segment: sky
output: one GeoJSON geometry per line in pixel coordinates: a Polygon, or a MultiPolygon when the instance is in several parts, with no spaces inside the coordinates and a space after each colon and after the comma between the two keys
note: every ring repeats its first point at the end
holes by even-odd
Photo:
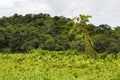
{"type": "Polygon", "coordinates": [[[93,17],[90,20],[90,22],[96,25],[105,24],[107,24],[113,27],[120,26],[120,0],[1,0],[0,3],[0,17],[5,16],[11,16],[15,14],[16,13],[24,15],[27,14],[31,13],[35,14],[40,13],[46,13],[51,15],[52,16],[63,16],[71,18],[79,15],[80,14],[90,15],[93,17]]]}

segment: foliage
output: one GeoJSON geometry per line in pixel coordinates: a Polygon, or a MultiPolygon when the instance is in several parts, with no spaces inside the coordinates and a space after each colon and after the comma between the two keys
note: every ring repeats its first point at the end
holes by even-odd
{"type": "MultiPolygon", "coordinates": [[[[14,53],[17,52],[21,52],[23,53],[28,52],[33,49],[41,49],[53,51],[73,50],[76,50],[84,53],[87,48],[88,45],[85,45],[85,37],[82,33],[86,32],[90,38],[90,40],[94,45],[93,49],[94,49],[99,53],[107,52],[108,53],[116,53],[120,52],[120,28],[119,26],[113,29],[108,25],[106,24],[102,24],[98,26],[93,25],[95,24],[87,23],[89,18],[84,18],[85,16],[83,15],[81,15],[81,18],[76,17],[76,22],[83,23],[81,24],[76,24],[72,19],[61,16],[56,16],[52,17],[48,14],[39,13],[41,14],[27,14],[23,16],[23,15],[14,14],[13,16],[7,17],[3,16],[5,17],[0,18],[0,52],[7,53],[5,52],[10,52],[14,53]],[[84,31],[83,28],[83,27],[85,27],[84,31]]],[[[88,16],[86,16],[86,17],[90,17],[88,16]]],[[[87,51],[91,51],[89,50],[87,50],[87,51]]]]}
{"type": "Polygon", "coordinates": [[[0,80],[119,80],[120,78],[120,53],[117,54],[117,56],[113,55],[114,54],[106,55],[108,56],[104,59],[98,59],[98,60],[87,58],[87,56],[85,54],[74,51],[51,51],[37,50],[33,50],[26,54],[0,54],[0,64],[1,62],[0,71],[0,80]]]}
{"type": "Polygon", "coordinates": [[[83,40],[85,47],[85,52],[89,57],[93,58],[97,58],[97,52],[95,51],[93,41],[92,42],[91,38],[89,34],[89,31],[86,29],[89,27],[87,23],[89,22],[89,18],[92,16],[79,15],[81,16],[75,17],[74,22],[75,20],[75,27],[72,27],[70,31],[70,34],[73,34],[74,32],[75,39],[78,40],[83,40]]]}

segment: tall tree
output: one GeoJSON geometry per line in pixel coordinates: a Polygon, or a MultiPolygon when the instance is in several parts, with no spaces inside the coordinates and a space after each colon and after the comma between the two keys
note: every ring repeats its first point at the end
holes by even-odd
{"type": "Polygon", "coordinates": [[[70,33],[70,34],[74,34],[75,35],[75,39],[79,39],[83,38],[84,43],[85,47],[85,51],[88,56],[92,58],[96,58],[95,59],[98,57],[97,53],[94,48],[94,45],[89,35],[89,33],[87,29],[87,27],[89,27],[87,23],[89,22],[89,19],[91,16],[86,15],[88,16],[84,15],[78,15],[80,16],[76,17],[73,19],[75,23],[75,26],[71,28],[70,33]]]}

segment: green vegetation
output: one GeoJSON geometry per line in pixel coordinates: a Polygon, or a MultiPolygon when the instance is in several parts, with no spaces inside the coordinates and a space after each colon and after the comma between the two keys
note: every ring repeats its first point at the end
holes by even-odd
{"type": "Polygon", "coordinates": [[[110,53],[115,53],[113,54],[120,52],[120,28],[119,26],[113,29],[112,30],[110,26],[106,24],[102,24],[98,26],[96,26],[90,23],[88,23],[88,20],[89,16],[81,15],[84,17],[81,17],[77,20],[82,20],[79,24],[81,25],[79,25],[74,22],[73,19],[68,18],[61,16],[56,16],[52,17],[48,14],[44,14],[40,13],[41,14],[27,14],[24,16],[16,14],[12,15],[14,16],[7,17],[3,16],[5,17],[0,18],[0,52],[5,53],[9,52],[13,53],[17,52],[24,53],[34,49],[40,49],[54,51],[73,50],[75,50],[85,52],[85,50],[87,50],[86,52],[90,53],[89,49],[93,52],[95,53],[95,51],[98,53],[103,53],[105,52],[109,54],[110,53]],[[91,45],[90,41],[93,45],[94,44],[93,48],[90,49],[90,47],[85,47],[91,45]],[[88,37],[85,40],[85,36],[82,35],[85,34],[86,32],[88,37]],[[88,43],[88,39],[90,40],[89,44],[86,45],[85,43],[88,43]],[[71,34],[71,30],[74,29],[74,30],[71,34]]]}
{"type": "Polygon", "coordinates": [[[24,16],[16,14],[12,16],[8,17],[4,17],[0,18],[0,73],[0,80],[120,80],[120,27],[118,26],[113,29],[108,25],[106,24],[102,24],[98,26],[92,25],[94,24],[89,23],[89,18],[90,16],[81,15],[73,19],[68,18],[61,16],[56,16],[52,17],[48,14],[44,14],[40,13],[41,14],[27,14],[24,16]]]}
{"type": "Polygon", "coordinates": [[[0,80],[119,80],[120,78],[120,53],[116,54],[118,55],[116,56],[112,54],[106,55],[108,56],[104,59],[99,59],[97,60],[88,58],[85,54],[74,51],[51,51],[37,50],[33,50],[35,51],[31,51],[27,54],[0,54],[0,80]]]}
{"type": "Polygon", "coordinates": [[[91,38],[89,34],[89,30],[88,32],[87,27],[89,27],[87,23],[89,22],[89,18],[92,16],[79,15],[79,17],[76,17],[74,20],[76,21],[75,26],[76,27],[72,27],[70,31],[70,34],[74,34],[73,33],[75,34],[75,39],[79,40],[82,39],[84,43],[85,49],[85,53],[90,57],[97,59],[98,57],[96,50],[95,52],[93,41],[92,42],[91,38]],[[81,38],[81,34],[82,36],[84,38],[81,38]]]}

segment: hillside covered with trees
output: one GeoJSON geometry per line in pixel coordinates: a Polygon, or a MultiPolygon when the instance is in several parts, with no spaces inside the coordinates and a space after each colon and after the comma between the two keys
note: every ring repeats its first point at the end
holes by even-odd
{"type": "Polygon", "coordinates": [[[0,65],[1,63],[0,70],[0,80],[120,80],[120,27],[118,26],[114,28],[106,24],[102,24],[98,26],[96,26],[93,24],[89,22],[89,18],[91,18],[91,16],[85,15],[80,15],[77,17],[72,18],[68,18],[61,16],[56,16],[52,17],[48,14],[45,14],[42,13],[38,14],[27,14],[23,16],[23,15],[14,14],[13,16],[0,18],[0,65]]]}
{"type": "MultiPolygon", "coordinates": [[[[10,52],[14,53],[15,52],[19,52],[23,53],[28,52],[31,50],[41,48],[39,49],[54,51],[74,50],[78,51],[83,52],[85,51],[85,43],[83,35],[81,30],[78,31],[78,30],[77,26],[75,29],[74,26],[76,25],[74,20],[72,19],[61,16],[56,16],[52,17],[48,14],[45,14],[41,13],[39,14],[27,14],[23,16],[23,15],[14,14],[13,16],[7,17],[3,16],[5,17],[0,18],[0,52],[2,53],[6,53],[10,52]],[[76,34],[79,34],[79,38],[76,38],[76,34]],[[74,28],[74,31],[72,32],[70,31],[74,28]],[[75,33],[76,32],[78,33],[75,33]]],[[[97,53],[104,53],[104,52],[108,53],[112,53],[116,54],[116,53],[120,52],[120,27],[118,26],[113,29],[112,26],[110,26],[106,24],[102,24],[98,26],[93,25],[95,24],[89,23],[88,22],[86,29],[94,45],[94,48],[97,53]]]]}

